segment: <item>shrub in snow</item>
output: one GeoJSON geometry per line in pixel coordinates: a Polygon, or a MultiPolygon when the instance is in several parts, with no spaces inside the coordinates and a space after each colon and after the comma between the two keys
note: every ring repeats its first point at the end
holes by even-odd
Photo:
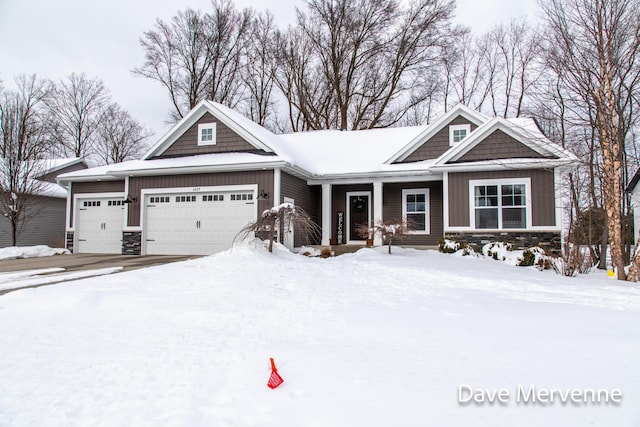
{"type": "Polygon", "coordinates": [[[461,242],[453,240],[443,238],[438,241],[438,248],[440,252],[445,253],[455,253],[461,250],[469,249],[468,253],[462,255],[468,255],[472,252],[475,253],[472,248],[468,247],[467,243],[463,241],[461,242]]]}
{"type": "Polygon", "coordinates": [[[545,252],[542,248],[538,247],[532,247],[523,251],[522,256],[518,258],[518,266],[524,266],[522,267],[538,265],[546,256],[545,252]]]}
{"type": "Polygon", "coordinates": [[[589,274],[593,269],[593,261],[590,256],[590,255],[584,252],[579,245],[567,244],[563,249],[562,253],[558,257],[550,258],[552,268],[553,268],[556,273],[568,277],[574,277],[578,274],[589,274]]]}
{"type": "Polygon", "coordinates": [[[491,242],[483,246],[482,251],[483,255],[490,257],[496,260],[505,261],[507,258],[507,252],[512,252],[512,244],[507,242],[491,242]]]}
{"type": "Polygon", "coordinates": [[[357,225],[356,232],[363,238],[371,239],[376,235],[380,235],[384,244],[388,245],[388,253],[391,254],[391,246],[393,242],[401,240],[407,237],[412,228],[411,223],[406,220],[404,221],[388,220],[390,221],[379,221],[370,227],[367,223],[357,225]]]}
{"type": "Polygon", "coordinates": [[[332,256],[333,254],[332,250],[329,248],[322,248],[322,249],[320,252],[320,257],[323,258],[328,258],[332,256]]]}
{"type": "Polygon", "coordinates": [[[240,230],[236,236],[234,242],[247,240],[255,237],[259,237],[269,241],[268,248],[269,252],[273,252],[273,242],[277,240],[278,230],[285,231],[285,227],[293,227],[297,235],[309,239],[313,239],[319,235],[320,229],[304,210],[290,203],[284,203],[264,211],[257,221],[249,224],[240,230]]]}

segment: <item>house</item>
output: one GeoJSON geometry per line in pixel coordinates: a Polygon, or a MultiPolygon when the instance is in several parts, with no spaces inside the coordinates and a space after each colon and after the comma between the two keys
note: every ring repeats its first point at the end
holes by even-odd
{"type": "MultiPolygon", "coordinates": [[[[26,219],[20,225],[20,230],[17,237],[17,246],[45,245],[56,247],[64,247],[66,226],[65,227],[67,189],[57,183],[56,179],[58,175],[88,168],[85,160],[78,158],[70,159],[52,159],[40,161],[37,168],[39,171],[38,176],[34,178],[38,183],[31,187],[38,190],[34,195],[25,214],[26,219]]],[[[0,218],[0,247],[12,246],[11,222],[4,218],[0,218]]]]}
{"type": "Polygon", "coordinates": [[[497,239],[510,240],[521,246],[541,244],[557,247],[560,242],[563,208],[561,200],[562,173],[576,163],[576,157],[544,137],[533,120],[489,118],[460,104],[427,126],[351,131],[326,130],[282,135],[274,134],[232,110],[216,103],[201,101],[139,160],[84,170],[58,176],[58,181],[70,187],[67,203],[67,247],[75,252],[107,252],[129,254],[209,254],[229,248],[238,230],[269,208],[287,201],[303,208],[320,224],[323,233],[319,242],[305,242],[289,231],[280,237],[287,246],[306,244],[365,244],[354,228],[360,223],[409,217],[416,227],[404,245],[433,246],[444,236],[476,243],[497,239]]]}
{"type": "Polygon", "coordinates": [[[634,237],[633,242],[637,245],[640,239],[640,186],[637,185],[640,181],[640,169],[638,169],[632,178],[629,182],[625,190],[626,193],[630,194],[631,198],[631,204],[633,208],[633,223],[634,237]]]}

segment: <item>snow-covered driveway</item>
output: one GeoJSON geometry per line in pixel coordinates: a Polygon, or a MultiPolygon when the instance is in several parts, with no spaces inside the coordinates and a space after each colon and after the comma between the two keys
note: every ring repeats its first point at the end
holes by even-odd
{"type": "Polygon", "coordinates": [[[432,251],[396,250],[390,257],[381,249],[369,249],[331,259],[312,259],[278,250],[274,255],[255,248],[241,248],[206,258],[12,293],[0,297],[0,426],[418,426],[583,425],[634,426],[640,424],[640,288],[601,277],[567,279],[533,269],[508,266],[494,261],[440,254],[432,251]],[[518,386],[549,390],[619,389],[623,395],[621,404],[568,403],[518,403],[518,386]],[[511,397],[504,403],[460,403],[458,393],[465,384],[477,391],[506,389],[511,397]],[[269,357],[274,357],[285,383],[273,391],[266,386],[270,372],[269,357]]]}

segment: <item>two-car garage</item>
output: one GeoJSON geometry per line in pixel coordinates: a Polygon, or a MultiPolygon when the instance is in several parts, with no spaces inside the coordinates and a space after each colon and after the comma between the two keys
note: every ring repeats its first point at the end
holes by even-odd
{"type": "MultiPolygon", "coordinates": [[[[222,251],[230,248],[239,230],[257,218],[257,186],[226,186],[189,189],[156,189],[143,191],[141,199],[141,253],[148,255],[207,255],[222,251]]],[[[123,232],[128,208],[123,196],[107,195],[78,195],[75,199],[75,253],[123,253],[123,232]]]]}

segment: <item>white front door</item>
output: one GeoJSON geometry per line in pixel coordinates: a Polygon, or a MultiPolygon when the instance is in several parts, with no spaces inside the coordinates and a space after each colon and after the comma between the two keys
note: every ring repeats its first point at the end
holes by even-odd
{"type": "Polygon", "coordinates": [[[214,190],[194,193],[157,193],[145,195],[144,199],[145,207],[144,236],[145,254],[190,255],[207,255],[222,251],[230,248],[236,235],[243,227],[257,218],[257,205],[254,190],[241,189],[233,191],[218,191],[214,190]]]}
{"type": "Polygon", "coordinates": [[[76,198],[76,225],[75,229],[76,239],[75,253],[111,253],[118,254],[122,253],[122,231],[124,223],[124,203],[121,197],[97,197],[93,198],[76,198]]]}

